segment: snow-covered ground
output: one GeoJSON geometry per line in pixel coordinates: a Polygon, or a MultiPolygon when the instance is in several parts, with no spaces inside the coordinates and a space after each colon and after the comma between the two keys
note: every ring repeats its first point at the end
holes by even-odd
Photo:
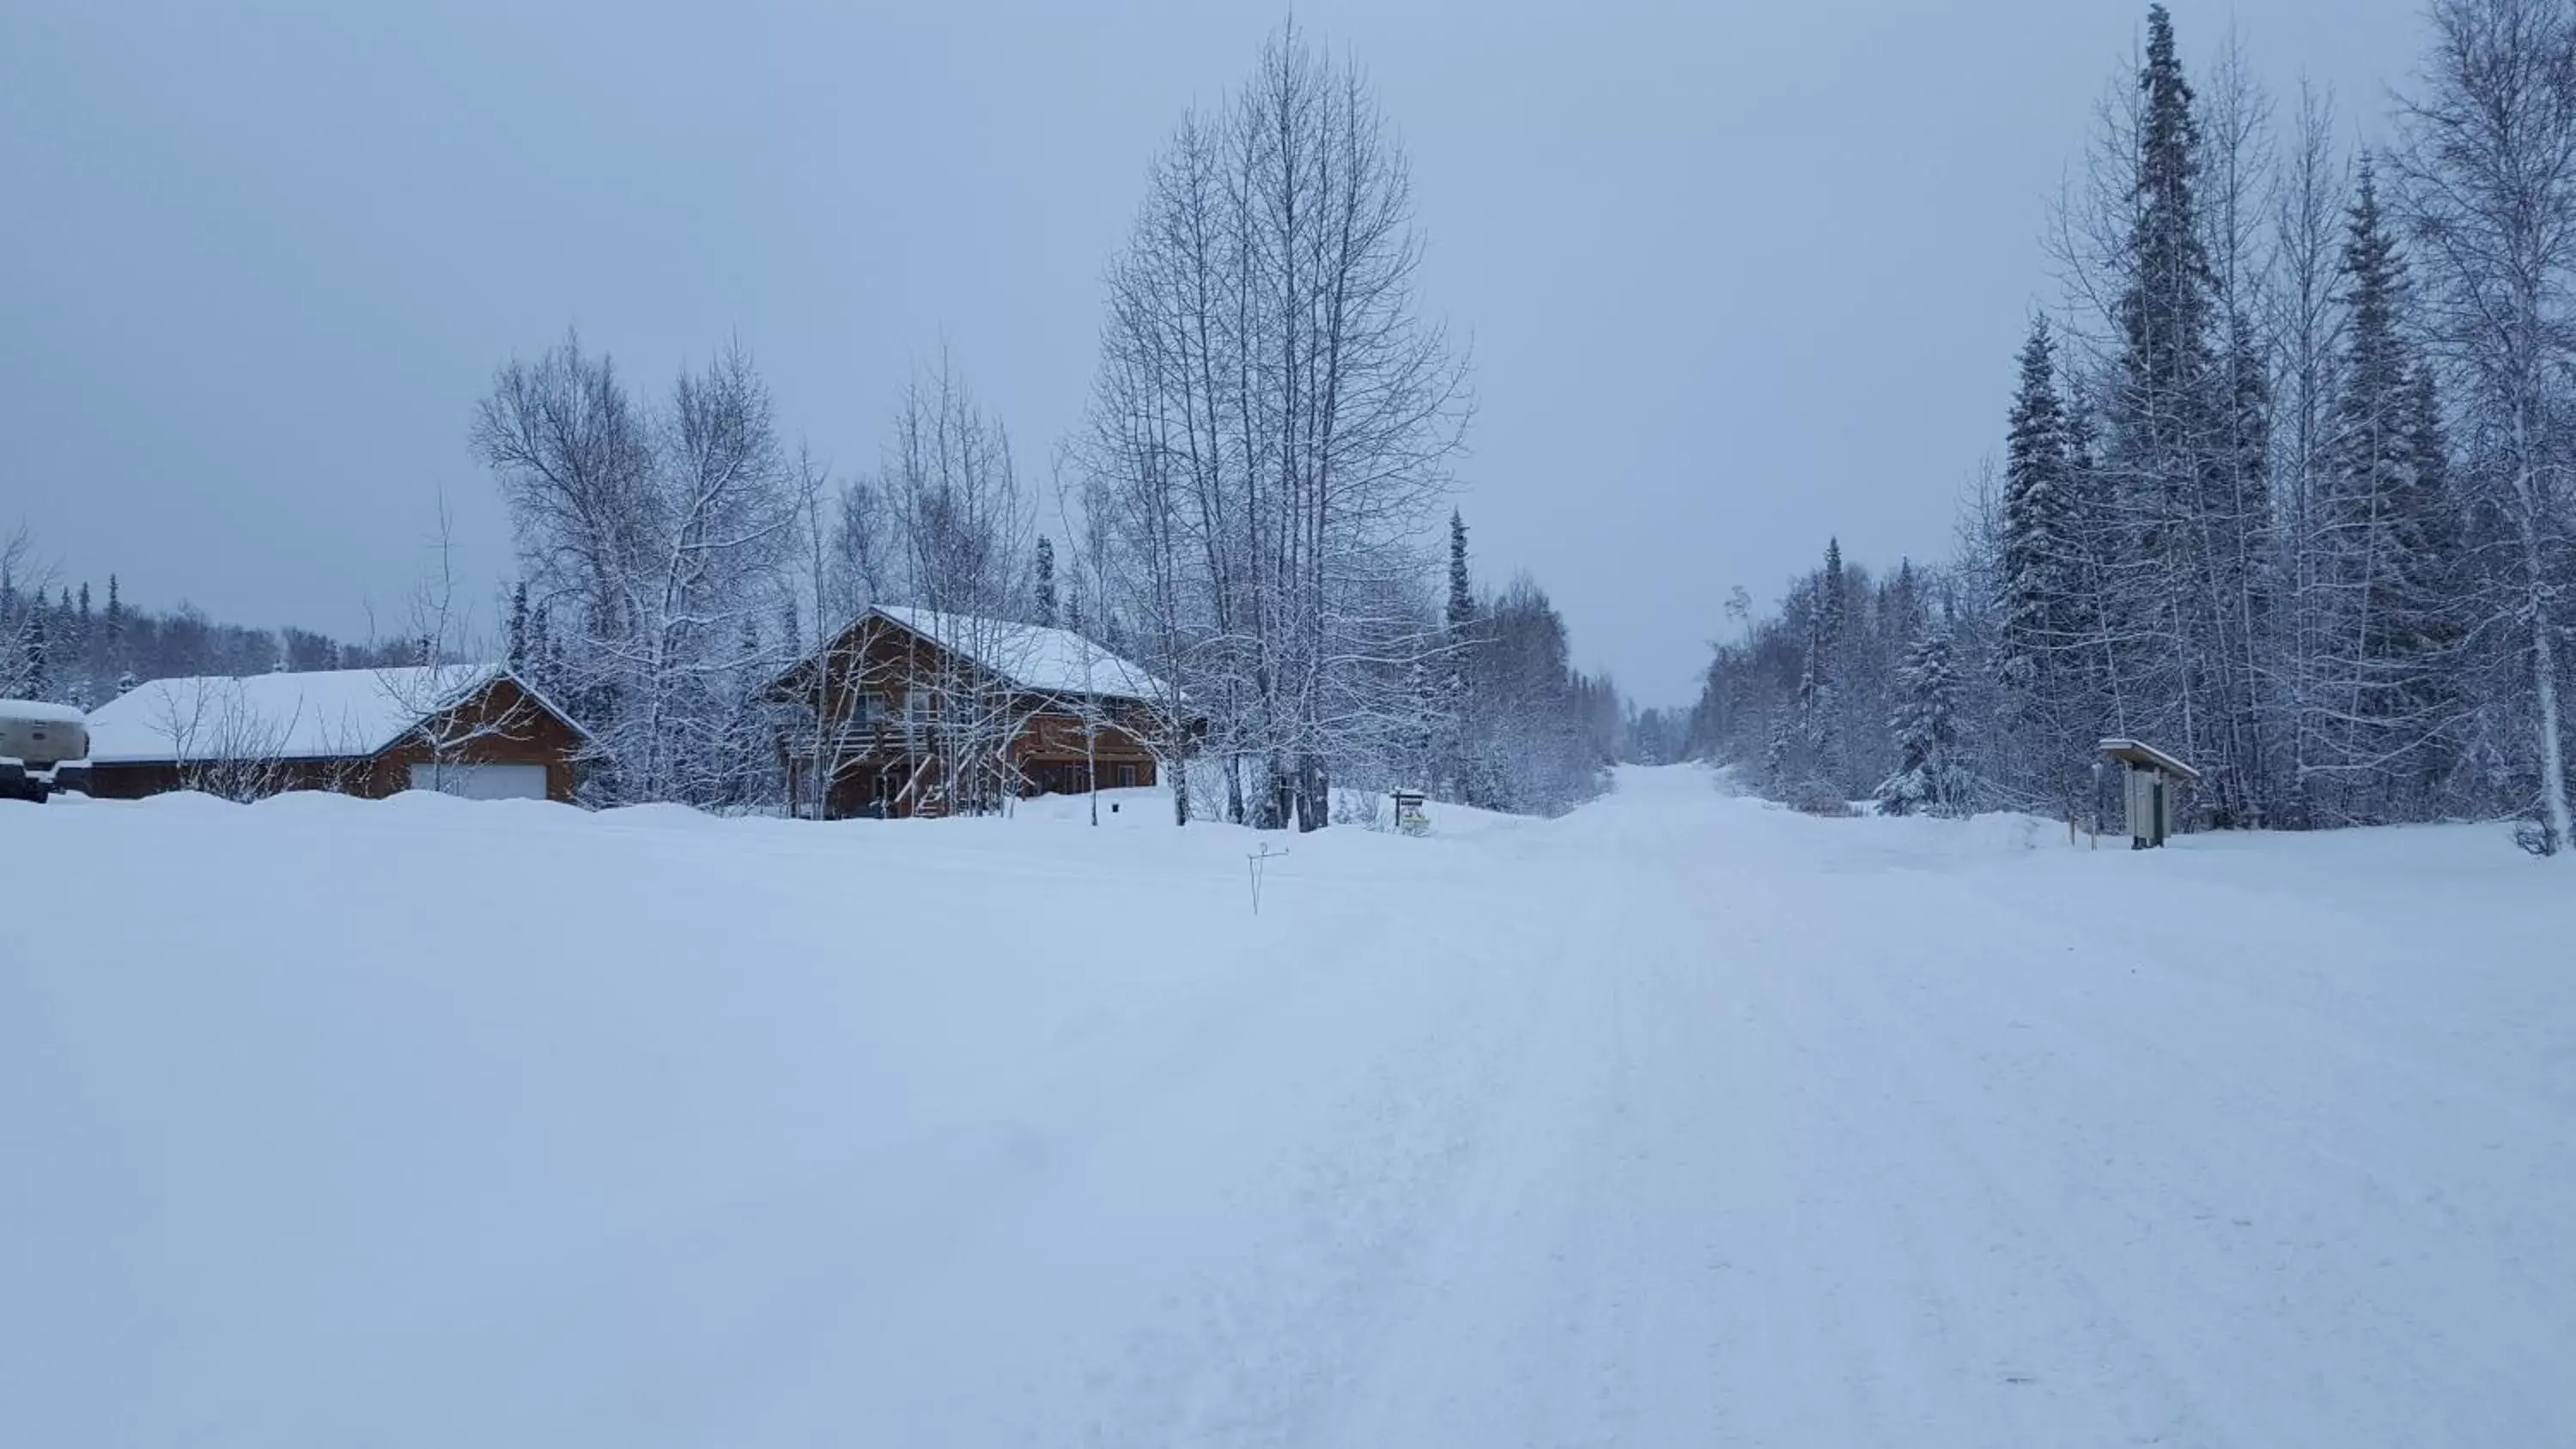
{"type": "Polygon", "coordinates": [[[0,807],[11,914],[0,928],[0,1445],[665,1445],[2535,1445],[2576,1439],[2576,889],[2487,830],[2190,838],[2159,854],[2075,850],[2037,822],[1817,821],[1721,795],[1701,771],[1627,772],[1617,797],[1552,824],[1449,820],[1427,841],[1344,830],[1286,841],[1252,918],[1242,831],[1170,828],[1147,793],[1094,831],[1063,801],[1002,821],[817,826],[415,797],[0,807]]]}

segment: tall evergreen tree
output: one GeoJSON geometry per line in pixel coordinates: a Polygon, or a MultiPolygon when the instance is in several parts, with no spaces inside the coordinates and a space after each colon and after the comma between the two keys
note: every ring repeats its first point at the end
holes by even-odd
{"type": "Polygon", "coordinates": [[[52,700],[54,687],[51,644],[48,635],[48,611],[44,605],[42,591],[35,592],[21,636],[22,658],[17,686],[27,697],[38,700],[52,700]]]}
{"type": "Polygon", "coordinates": [[[2276,586],[2273,508],[2270,487],[2272,391],[2264,340],[2252,318],[2238,311],[2227,318],[2218,417],[2200,503],[2202,576],[2207,580],[2209,633],[2195,653],[2195,667],[2205,670],[2227,779],[2219,794],[2221,822],[2260,828],[2270,823],[2277,751],[2272,629],[2276,586]]]}
{"type": "Polygon", "coordinates": [[[1034,603],[1037,623],[1051,628],[1058,623],[1058,596],[1053,545],[1050,538],[1041,535],[1035,542],[1034,589],[1034,603]]]}
{"type": "Polygon", "coordinates": [[[532,604],[526,628],[526,645],[529,679],[540,689],[551,693],[561,691],[563,684],[556,654],[550,603],[542,598],[532,604]]]}
{"type": "Polygon", "coordinates": [[[530,609],[527,583],[521,579],[513,588],[507,627],[506,657],[508,668],[514,672],[524,674],[529,665],[529,638],[530,609]]]}
{"type": "Polygon", "coordinates": [[[121,695],[131,688],[126,636],[128,620],[120,598],[118,576],[111,572],[108,583],[107,602],[104,614],[104,627],[99,656],[102,668],[116,670],[119,678],[118,691],[121,695]]]}
{"type": "Polygon", "coordinates": [[[2404,562],[2399,570],[2398,651],[2415,663],[2401,674],[2399,716],[2414,720],[2411,768],[2414,799],[2403,808],[2410,818],[2431,819],[2452,812],[2469,704],[2463,648],[2466,624],[2460,595],[2470,576],[2464,503],[2455,489],[2433,360],[2419,353],[2411,361],[2408,428],[2413,470],[2400,504],[2404,562]]]}
{"type": "Polygon", "coordinates": [[[2084,587],[2071,422],[2058,389],[2055,342],[2045,318],[2035,318],[2019,357],[2019,379],[2010,412],[2001,514],[2000,678],[2009,728],[2022,748],[2031,785],[2050,798],[2068,797],[2078,783],[2095,706],[2089,697],[2084,587]]]}
{"type": "Polygon", "coordinates": [[[1453,509],[1449,532],[1448,596],[1443,616],[1446,669],[1439,687],[1437,714],[1440,742],[1433,748],[1439,762],[1430,787],[1443,798],[1483,804],[1492,794],[1478,767],[1481,743],[1474,717],[1477,605],[1470,566],[1467,528],[1459,511],[1453,509]]]}
{"type": "Polygon", "coordinates": [[[2316,686],[2303,724],[2311,806],[2324,823],[2371,822],[2420,814],[2425,804],[2418,794],[2425,752],[2447,724],[2446,697],[2437,677],[2449,667],[2447,534],[2440,462],[2438,422],[2425,417],[2430,376],[2415,357],[2405,332],[2406,266],[2380,205],[2373,169],[2366,158],[2358,174],[2342,258],[2346,325],[2312,547],[2320,647],[2316,686]]]}
{"type": "Polygon", "coordinates": [[[2194,799],[2213,825],[2260,823],[2262,816],[2261,704],[2255,636],[2261,612],[2259,562],[2269,515],[2257,456],[2263,442],[2261,376],[2251,336],[2236,317],[2221,319],[2197,196],[2203,147],[2192,88],[2184,76],[2168,11],[2151,6],[2128,194],[2129,227],[2117,264],[2122,283],[2115,309],[2117,351],[2106,385],[2106,465],[2124,526],[2107,547],[2102,588],[2106,636],[2116,643],[2109,666],[2121,676],[2112,727],[2161,740],[2201,765],[2209,783],[2194,799]]]}
{"type": "Polygon", "coordinates": [[[1839,693],[1847,617],[1846,582],[1838,538],[1829,539],[1824,566],[1818,579],[1799,697],[1804,748],[1812,781],[1831,786],[1835,792],[1847,791],[1839,693]]]}
{"type": "Polygon", "coordinates": [[[79,586],[73,617],[73,636],[66,657],[78,693],[73,702],[86,709],[94,700],[99,672],[97,652],[98,641],[89,584],[85,581],[79,586]]]}
{"type": "Polygon", "coordinates": [[[1963,813],[1971,801],[1972,779],[1960,761],[1959,687],[1948,629],[1930,628],[1909,648],[1899,676],[1900,698],[1888,726],[1899,751],[1898,771],[1880,784],[1875,794],[1881,813],[1895,815],[1922,813],[1945,815],[1963,813]]]}
{"type": "Polygon", "coordinates": [[[1469,568],[1468,535],[1461,513],[1453,509],[1450,530],[1449,588],[1444,619],[1455,643],[1461,638],[1476,616],[1476,602],[1469,568]]]}

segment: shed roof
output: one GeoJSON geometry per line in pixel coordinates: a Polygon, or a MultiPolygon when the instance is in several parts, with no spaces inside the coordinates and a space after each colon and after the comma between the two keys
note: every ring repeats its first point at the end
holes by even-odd
{"type": "Polygon", "coordinates": [[[579,726],[508,669],[492,663],[276,673],[235,678],[214,676],[162,679],[140,685],[88,715],[93,763],[152,763],[223,758],[245,753],[272,759],[366,758],[397,743],[423,720],[463,702],[502,677],[512,678],[533,701],[579,731],[579,726]]]}
{"type": "Polygon", "coordinates": [[[2140,741],[2122,737],[2104,738],[2099,745],[2100,751],[2116,761],[2136,767],[2157,770],[2177,777],[2187,782],[2199,781],[2201,772],[2169,753],[2140,741]]]}

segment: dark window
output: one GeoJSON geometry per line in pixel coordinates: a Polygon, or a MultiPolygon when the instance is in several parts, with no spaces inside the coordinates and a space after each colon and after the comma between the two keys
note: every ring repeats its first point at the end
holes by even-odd
{"type": "Polygon", "coordinates": [[[1137,783],[1137,766],[1123,763],[1116,766],[1115,771],[1116,784],[1120,788],[1134,788],[1137,783]]]}

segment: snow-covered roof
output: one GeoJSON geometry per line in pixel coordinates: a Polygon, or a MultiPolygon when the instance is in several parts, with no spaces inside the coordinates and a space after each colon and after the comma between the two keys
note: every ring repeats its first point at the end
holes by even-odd
{"type": "Polygon", "coordinates": [[[1072,630],[905,607],[879,606],[871,612],[930,640],[1023,689],[1048,695],[1101,696],[1151,701],[1170,697],[1167,686],[1145,669],[1072,630]]]}
{"type": "Polygon", "coordinates": [[[2104,754],[2123,763],[2160,770],[2188,782],[2200,780],[2201,772],[2168,752],[2140,741],[2124,737],[2110,737],[2100,741],[2098,748],[2104,754]]]}
{"type": "Polygon", "coordinates": [[[223,758],[245,753],[276,760],[369,757],[392,745],[425,718],[455,704],[508,671],[489,663],[155,680],[138,686],[87,716],[93,763],[138,763],[223,758]]]}
{"type": "Polygon", "coordinates": [[[70,725],[84,723],[87,718],[81,710],[71,706],[49,702],[17,699],[0,699],[0,716],[38,723],[70,725]]]}

